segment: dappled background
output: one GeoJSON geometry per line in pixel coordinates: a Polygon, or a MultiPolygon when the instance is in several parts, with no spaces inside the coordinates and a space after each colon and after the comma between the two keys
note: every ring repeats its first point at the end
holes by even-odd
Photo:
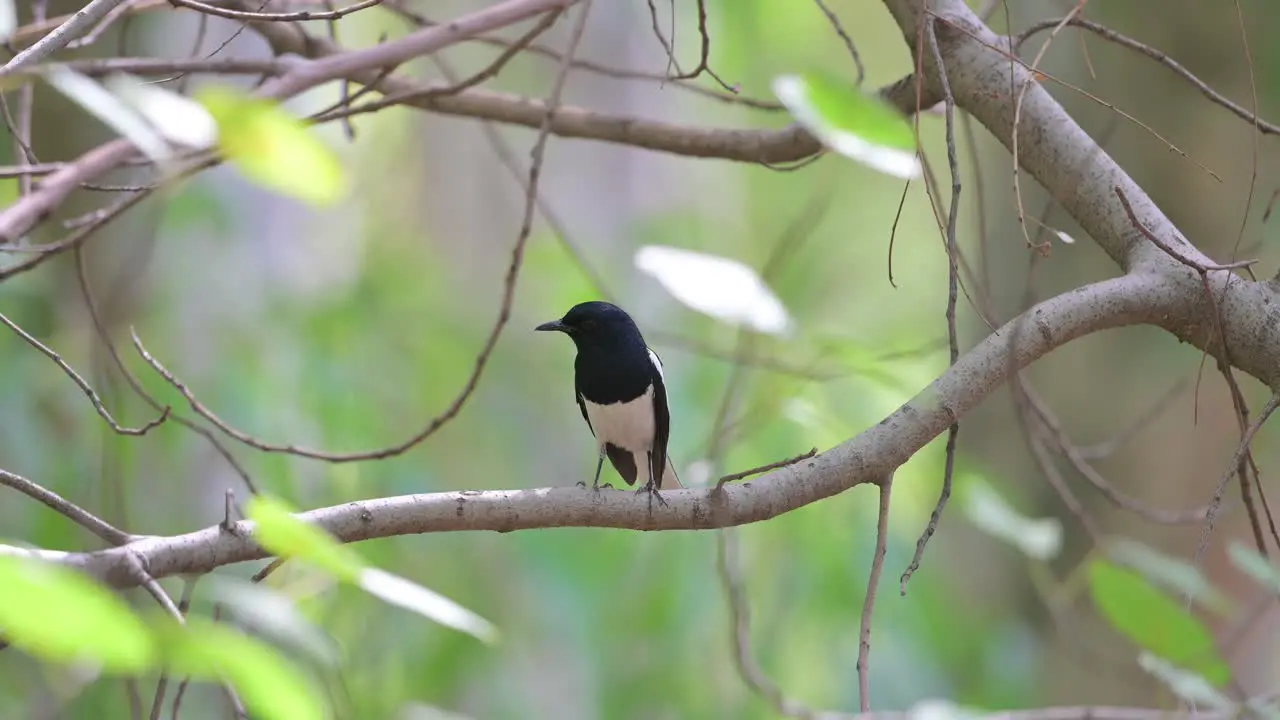
{"type": "MultiPolygon", "coordinates": [[[[530,331],[583,299],[609,297],[630,311],[664,360],[672,414],[671,456],[690,482],[836,444],[880,420],[946,369],[947,260],[922,182],[910,185],[897,225],[889,283],[889,243],[903,183],[834,155],[792,171],[551,137],[543,174],[540,212],[525,252],[511,319],[474,394],[457,417],[412,452],[382,461],[335,465],[228,445],[257,484],[304,509],[399,493],[572,485],[594,471],[593,444],[572,399],[572,344],[530,331]],[[793,337],[750,336],[682,305],[633,263],[636,250],[652,243],[702,251],[761,267],[776,256],[768,281],[797,321],[793,337]]],[[[353,141],[336,122],[315,131],[337,148],[353,189],[345,202],[321,211],[247,183],[233,166],[218,167],[138,206],[84,246],[90,281],[124,358],[153,393],[185,412],[186,404],[130,347],[128,329],[226,421],[265,440],[342,451],[378,448],[410,437],[456,398],[496,317],[525,199],[520,183],[535,133],[424,113],[396,107],[352,119],[353,141]],[[517,158],[518,176],[502,163],[496,145],[517,158]]],[[[446,594],[499,625],[505,641],[492,648],[288,564],[270,578],[340,645],[344,663],[325,676],[348,717],[423,717],[430,706],[479,718],[593,718],[776,717],[770,703],[743,683],[715,533],[559,529],[500,534],[450,533],[377,540],[357,546],[368,560],[446,594]]],[[[1008,391],[997,392],[961,425],[954,501],[904,598],[897,585],[937,497],[944,463],[939,440],[897,472],[886,571],[872,637],[871,685],[875,709],[901,709],[935,696],[987,708],[1113,703],[1170,706],[1169,695],[1135,665],[1136,649],[1097,618],[1077,569],[1094,545],[1034,463],[1008,391]],[[966,514],[966,489],[983,482],[1028,516],[1062,518],[1063,553],[1043,564],[975,527],[966,514]]],[[[1275,226],[1263,220],[1277,182],[1274,147],[1156,63],[1068,28],[1059,34],[1042,68],[1140,119],[1150,131],[1060,84],[1049,88],[1202,250],[1216,258],[1263,257],[1259,276],[1273,271],[1275,226]]],[[[1229,399],[1211,361],[1153,328],[1099,334],[1065,347],[1027,374],[1078,444],[1100,443],[1140,423],[1097,467],[1115,485],[1153,508],[1184,509],[1206,504],[1239,438],[1229,399]]],[[[221,521],[227,488],[246,499],[242,478],[204,439],[171,422],[141,438],[114,435],[63,373],[15,335],[0,343],[0,466],[40,482],[135,534],[178,534],[221,521]]],[[[874,541],[876,493],[864,487],[740,531],[731,538],[750,611],[749,653],[788,696],[815,708],[857,709],[858,623],[874,541]]],[[[977,126],[960,139],[965,179],[961,239],[971,264],[990,273],[988,295],[1001,322],[1034,294],[1040,298],[1120,271],[1061,213],[1043,221],[1073,238],[1034,262],[1017,223],[1010,156],[977,126]]],[[[708,2],[712,69],[745,96],[771,101],[770,77],[818,67],[853,78],[850,55],[818,5],[774,0],[708,2]]],[[[1085,14],[1165,51],[1228,97],[1251,106],[1250,67],[1233,2],[1146,1],[1090,5],[1085,14]]],[[[59,352],[90,380],[122,423],[138,426],[154,416],[116,373],[93,331],[69,256],[0,284],[0,311],[59,352]]],[[[578,70],[570,76],[565,102],[610,113],[716,127],[782,127],[790,117],[694,94],[672,82],[621,80],[578,70]]],[[[1244,608],[1232,619],[1211,618],[1247,692],[1259,693],[1280,669],[1280,615],[1250,613],[1259,592],[1225,561],[1226,540],[1249,537],[1237,500],[1230,500],[1203,567],[1244,608]]],[[[128,718],[125,684],[111,679],[79,689],[77,675],[0,652],[0,717],[128,718]]],[[[239,23],[164,8],[115,25],[80,55],[187,56],[198,37],[206,54],[234,34],[223,55],[266,58],[266,44],[239,23]]],[[[594,3],[580,57],[661,75],[669,66],[646,3],[594,3]]],[[[865,59],[868,88],[908,74],[911,60],[896,25],[878,2],[829,2],[865,59]]],[[[110,137],[104,126],[43,86],[36,93],[33,150],[44,161],[68,159],[110,137]]],[[[1066,480],[1102,533],[1134,537],[1183,558],[1194,553],[1202,525],[1158,526],[1116,508],[1061,462],[1066,480]]],[[[8,494],[0,505],[0,536],[54,549],[92,548],[99,541],[30,501],[8,494]]],[[[1266,0],[1241,0],[1262,116],[1280,117],[1280,49],[1268,39],[1280,9],[1266,0]]],[[[377,7],[342,19],[337,39],[353,48],[411,28],[397,13],[377,7]]],[[[557,63],[529,56],[515,60],[488,88],[544,98],[557,63]]],[[[993,13],[997,31],[1063,15],[1076,3],[1017,1],[993,13]]],[[[700,45],[694,2],[675,5],[675,44],[684,69],[695,66],[700,45]]],[[[948,187],[942,117],[925,113],[919,124],[941,186],[948,187]]],[[[182,718],[219,717],[225,702],[216,686],[189,689],[182,718]]],[[[461,76],[484,67],[499,51],[470,43],[443,54],[461,76]]],[[[61,222],[116,198],[85,191],[37,239],[61,237],[61,222]]],[[[457,1],[404,5],[439,21],[481,5],[457,1]]],[[[962,348],[990,332],[961,295],[962,348]]],[[[1265,488],[1278,459],[1270,430],[1255,443],[1265,488]]],[[[340,99],[333,85],[289,103],[312,113],[340,99]]],[[[1044,194],[1022,175],[1027,217],[1042,217],[1044,194]]],[[[572,23],[562,20],[539,42],[562,48],[572,23]]],[[[410,67],[420,77],[440,78],[440,68],[421,60],[410,67]]],[[[1251,403],[1266,399],[1265,387],[1241,378],[1251,403]]],[[[659,23],[671,36],[671,4],[657,1],[659,23]]],[[[50,14],[73,12],[78,3],[51,2],[50,14]]],[[[17,180],[2,180],[6,202],[17,196],[17,180]]],[[[261,563],[223,570],[248,578],[261,563]]],[[[691,83],[725,94],[707,75],[691,83]]],[[[1022,48],[1033,58],[1045,34],[1022,48]]],[[[197,583],[194,607],[209,611],[197,583]]]]}

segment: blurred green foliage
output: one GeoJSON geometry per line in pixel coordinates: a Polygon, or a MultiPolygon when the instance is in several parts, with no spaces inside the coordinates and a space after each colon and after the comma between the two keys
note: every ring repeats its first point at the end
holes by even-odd
{"type": "MultiPolygon", "coordinates": [[[[333,210],[309,211],[212,171],[139,211],[119,233],[90,242],[86,252],[101,303],[113,298],[113,333],[126,360],[153,394],[186,413],[186,402],[136,357],[124,327],[133,323],[149,348],[225,420],[264,439],[340,451],[375,448],[407,438],[455,399],[496,312],[515,222],[498,239],[440,232],[435,188],[418,166],[434,162],[425,139],[440,122],[400,109],[357,119],[357,144],[338,147],[353,188],[350,199],[333,210]]],[[[896,289],[886,281],[887,245],[903,186],[873,171],[830,156],[802,173],[714,163],[688,178],[688,204],[615,219],[620,245],[584,240],[578,260],[541,224],[529,241],[512,319],[476,392],[458,417],[409,454],[373,463],[330,465],[228,445],[260,486],[305,508],[400,493],[573,484],[595,467],[591,441],[572,399],[569,347],[529,333],[531,326],[605,290],[633,312],[646,332],[661,330],[732,353],[737,333],[664,298],[627,263],[636,246],[659,242],[731,257],[759,267],[815,192],[830,190],[836,200],[770,283],[801,324],[796,339],[758,339],[755,350],[791,365],[838,369],[838,378],[815,380],[752,369],[737,400],[741,419],[718,467],[727,472],[838,443],[882,419],[945,369],[945,258],[921,183],[911,185],[895,230],[896,289]],[[581,259],[608,285],[597,289],[578,266],[581,259]]],[[[287,567],[269,580],[337,641],[343,661],[338,672],[317,668],[346,717],[391,718],[414,702],[485,718],[770,718],[773,709],[744,685],[735,668],[726,596],[716,574],[714,533],[559,529],[508,534],[448,533],[378,540],[358,548],[368,561],[442,593],[496,623],[505,641],[494,649],[313,573],[287,567]]],[[[934,506],[942,473],[942,444],[937,441],[897,471],[889,548],[872,639],[872,690],[877,708],[902,708],[929,696],[990,708],[1031,706],[1044,699],[1052,629],[1030,590],[1026,560],[1013,549],[972,533],[959,513],[948,514],[905,598],[896,583],[934,506]]],[[[204,440],[170,422],[142,439],[112,436],[67,377],[29,347],[10,336],[0,344],[0,465],[38,481],[134,533],[177,534],[219,522],[226,488],[247,497],[237,477],[204,440]]],[[[738,532],[756,659],[787,694],[813,707],[857,708],[858,622],[874,540],[876,492],[864,487],[738,532]]],[[[713,67],[753,96],[766,97],[771,75],[813,67],[853,69],[843,47],[817,8],[773,0],[710,4],[713,67]]],[[[124,423],[139,424],[152,416],[106,368],[65,258],[0,286],[3,312],[86,372],[124,423]]],[[[55,704],[66,718],[129,718],[126,688],[117,680],[78,686],[75,673],[0,652],[0,717],[30,717],[55,704]]],[[[673,409],[672,455],[682,469],[705,457],[731,364],[675,343],[655,343],[664,360],[673,409]]],[[[900,32],[877,2],[838,8],[868,64],[868,87],[896,79],[910,67],[900,32]]],[[[97,541],[43,507],[6,493],[0,507],[0,534],[51,549],[92,549],[97,541]]],[[[689,107],[700,125],[781,126],[787,118],[707,103],[689,107]]],[[[957,481],[979,476],[1011,497],[1033,494],[1025,477],[1009,480],[962,452],[957,481]]],[[[533,63],[503,74],[495,87],[537,95],[553,70],[533,63]]],[[[216,686],[200,685],[185,697],[183,718],[215,718],[224,703],[216,686]]],[[[476,184],[476,206],[448,212],[502,215],[519,194],[476,184]]],[[[343,21],[345,42],[371,41],[395,23],[365,12],[343,21]]],[[[920,125],[926,152],[942,158],[941,122],[926,116],[920,125]]],[[[681,7],[680,57],[696,57],[697,40],[688,8],[681,7]]],[[[1134,649],[1125,645],[1096,668],[1133,667],[1134,649]]],[[[554,140],[549,165],[573,142],[554,140]]],[[[195,612],[211,612],[197,585],[195,612]]],[[[139,591],[129,597],[140,608],[153,602],[139,591]]],[[[224,570],[245,578],[261,565],[224,570]]],[[[648,24],[644,4],[626,11],[648,24]]],[[[140,684],[149,706],[153,676],[140,684]]],[[[522,149],[529,133],[506,135],[522,149]]],[[[452,181],[471,181],[461,165],[452,181]]]]}

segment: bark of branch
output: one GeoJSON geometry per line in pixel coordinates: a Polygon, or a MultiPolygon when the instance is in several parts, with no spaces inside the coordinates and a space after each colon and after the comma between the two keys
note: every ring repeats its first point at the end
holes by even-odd
{"type": "MultiPolygon", "coordinates": [[[[1110,328],[1152,322],[1172,309],[1163,302],[1163,279],[1155,275],[1138,273],[1104,281],[1045,300],[983,341],[922,392],[881,422],[848,441],[806,461],[774,471],[755,481],[708,490],[681,490],[664,493],[669,505],[650,509],[646,499],[627,492],[594,492],[570,487],[421,494],[366,500],[310,511],[301,515],[346,543],[398,535],[470,530],[509,531],[555,527],[607,527],[649,531],[727,527],[766,520],[865,483],[879,483],[1008,378],[1008,374],[1079,336],[1110,328]],[[1028,323],[1011,350],[1009,336],[1018,322],[1028,323]]],[[[130,570],[136,557],[151,578],[204,573],[225,565],[267,556],[251,538],[252,524],[246,521],[224,528],[220,524],[182,536],[140,538],[124,546],[91,553],[50,553],[49,559],[80,568],[118,588],[136,585],[137,573],[130,570]]]]}
{"type": "MultiPolygon", "coordinates": [[[[1115,196],[1118,187],[1129,200],[1138,221],[1185,258],[1201,266],[1217,265],[1188,241],[1153,201],[1105,151],[1096,143],[1012,54],[1009,39],[995,34],[960,0],[896,0],[883,0],[915,53],[919,25],[929,13],[939,18],[937,38],[956,104],[977,119],[1007,148],[1013,148],[1014,98],[1027,83],[1018,130],[1018,161],[1086,231],[1125,271],[1158,274],[1166,280],[1160,292],[1172,312],[1153,323],[1217,357],[1219,341],[1213,313],[1198,272],[1177,262],[1143,235],[1115,196]]],[[[1224,270],[1208,273],[1219,307],[1231,363],[1277,390],[1280,386],[1280,313],[1279,282],[1251,282],[1224,270]]],[[[926,94],[940,92],[940,80],[930,51],[921,57],[926,94]]]]}

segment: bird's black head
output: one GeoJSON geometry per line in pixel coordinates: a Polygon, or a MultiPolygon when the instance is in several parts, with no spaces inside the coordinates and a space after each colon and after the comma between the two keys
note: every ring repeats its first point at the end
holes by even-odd
{"type": "Polygon", "coordinates": [[[615,305],[600,301],[591,301],[575,305],[561,319],[541,324],[534,329],[541,331],[562,331],[571,338],[579,350],[590,349],[605,349],[637,345],[644,349],[644,341],[635,323],[627,313],[615,305]]]}

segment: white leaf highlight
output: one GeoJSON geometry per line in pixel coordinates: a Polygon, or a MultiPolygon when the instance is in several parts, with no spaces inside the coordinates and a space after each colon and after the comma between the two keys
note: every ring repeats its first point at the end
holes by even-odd
{"type": "Polygon", "coordinates": [[[136,111],[102,85],[84,75],[61,66],[52,66],[45,71],[48,82],[70,99],[132,142],[152,160],[163,161],[172,154],[171,149],[160,134],[136,111]]]}
{"type": "Polygon", "coordinates": [[[195,101],[171,91],[146,83],[127,75],[119,74],[104,79],[105,87],[116,94],[150,122],[169,141],[195,149],[204,149],[214,146],[218,137],[218,127],[212,115],[201,105],[195,101]]]}
{"type": "Polygon", "coordinates": [[[443,625],[472,635],[489,644],[497,643],[500,635],[496,627],[483,618],[444,596],[399,576],[374,568],[366,568],[360,572],[359,584],[362,589],[391,604],[410,610],[443,625]]]}
{"type": "Polygon", "coordinates": [[[986,484],[975,480],[969,484],[964,499],[965,513],[973,524],[984,531],[1013,545],[1031,558],[1045,560],[1055,557],[1062,548],[1063,527],[1057,518],[1030,519],[1018,513],[993,489],[986,484]]]}
{"type": "Polygon", "coordinates": [[[742,325],[759,332],[778,335],[784,334],[791,328],[791,319],[781,302],[752,268],[735,260],[672,247],[651,245],[642,247],[635,256],[635,264],[641,270],[652,276],[679,301],[693,309],[734,325],[742,325]]]}

